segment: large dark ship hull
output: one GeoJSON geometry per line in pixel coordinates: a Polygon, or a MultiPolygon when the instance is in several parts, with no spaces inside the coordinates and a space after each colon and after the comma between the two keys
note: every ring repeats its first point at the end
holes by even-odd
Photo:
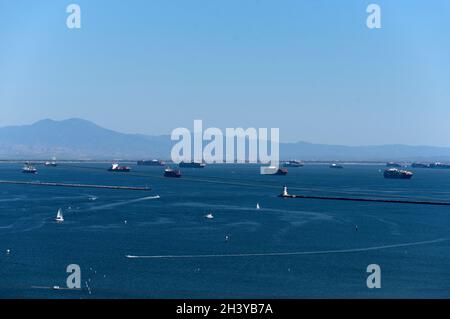
{"type": "Polygon", "coordinates": [[[180,178],[181,176],[181,172],[177,170],[166,170],[164,173],[164,177],[175,178],[180,178]]]}
{"type": "Polygon", "coordinates": [[[288,171],[288,170],[283,168],[279,168],[274,175],[287,175],[288,171]]]}
{"type": "Polygon", "coordinates": [[[430,168],[430,165],[429,164],[419,163],[412,163],[411,167],[416,168],[430,168]]]}
{"type": "Polygon", "coordinates": [[[111,168],[107,170],[110,172],[129,172],[132,170],[129,168],[126,167],[122,168],[113,169],[111,168]]]}
{"type": "Polygon", "coordinates": [[[411,172],[407,171],[400,170],[396,169],[389,169],[385,171],[384,172],[384,178],[391,179],[411,179],[413,175],[411,172]]]}
{"type": "Polygon", "coordinates": [[[179,167],[186,168],[204,168],[206,165],[204,163],[190,162],[180,162],[179,165],[179,167]]]}
{"type": "Polygon", "coordinates": [[[22,169],[22,173],[27,174],[36,174],[37,172],[37,171],[23,170],[22,169]]]}
{"type": "Polygon", "coordinates": [[[430,168],[439,169],[450,169],[450,164],[434,163],[433,163],[429,165],[430,168]]]}

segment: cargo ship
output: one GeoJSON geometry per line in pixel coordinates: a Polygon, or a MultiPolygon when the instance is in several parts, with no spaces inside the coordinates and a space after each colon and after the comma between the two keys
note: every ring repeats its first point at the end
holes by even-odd
{"type": "Polygon", "coordinates": [[[283,163],[283,166],[286,167],[302,167],[305,165],[301,162],[296,160],[289,160],[291,161],[287,161],[283,163]]]}
{"type": "Polygon", "coordinates": [[[172,169],[169,167],[167,167],[164,171],[164,176],[167,177],[172,177],[177,178],[181,177],[181,173],[180,170],[176,170],[172,169]]]}
{"type": "Polygon", "coordinates": [[[162,160],[154,159],[152,160],[139,160],[137,163],[137,165],[150,166],[165,166],[165,164],[162,160]]]}
{"type": "Polygon", "coordinates": [[[56,157],[53,157],[51,161],[48,161],[44,162],[44,166],[49,167],[56,167],[57,165],[56,161],[56,157]]]}
{"type": "Polygon", "coordinates": [[[188,168],[203,168],[207,165],[205,163],[201,163],[192,161],[193,162],[185,162],[183,161],[179,163],[179,167],[188,168]]]}
{"type": "Polygon", "coordinates": [[[44,163],[44,166],[49,167],[57,167],[57,163],[54,161],[48,161],[44,163]]]}
{"type": "Polygon", "coordinates": [[[386,162],[386,167],[389,167],[398,168],[402,167],[402,165],[398,163],[394,162],[388,162],[387,164],[386,162]]]}
{"type": "Polygon", "coordinates": [[[384,171],[384,176],[385,178],[396,179],[411,179],[413,175],[413,173],[409,171],[397,169],[398,168],[391,168],[384,171]]]}
{"type": "Polygon", "coordinates": [[[33,166],[30,164],[25,164],[25,165],[22,169],[22,173],[31,174],[35,174],[37,173],[37,169],[33,166]]]}
{"type": "Polygon", "coordinates": [[[446,164],[438,162],[434,163],[433,163],[429,165],[430,168],[445,169],[450,169],[450,164],[446,164]]]}
{"type": "Polygon", "coordinates": [[[270,166],[266,167],[261,167],[260,170],[261,175],[286,175],[288,172],[289,171],[285,168],[281,168],[274,166],[270,166]]]}
{"type": "Polygon", "coordinates": [[[131,171],[131,168],[127,166],[121,166],[117,163],[113,163],[111,167],[107,170],[111,172],[127,172],[131,171]]]}
{"type": "Polygon", "coordinates": [[[416,168],[430,168],[430,165],[429,164],[421,163],[415,163],[417,162],[413,163],[412,162],[411,167],[416,168]]]}

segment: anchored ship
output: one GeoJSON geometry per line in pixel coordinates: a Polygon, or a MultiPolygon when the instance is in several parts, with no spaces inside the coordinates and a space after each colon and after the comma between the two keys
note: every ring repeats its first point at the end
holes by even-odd
{"type": "Polygon", "coordinates": [[[438,162],[434,163],[433,163],[428,166],[431,168],[446,169],[450,169],[450,164],[446,164],[438,162]]]}
{"type": "Polygon", "coordinates": [[[287,161],[283,163],[283,166],[286,167],[303,167],[304,165],[301,161],[293,160],[289,160],[291,161],[287,161]]]}
{"type": "Polygon", "coordinates": [[[53,156],[52,161],[46,161],[44,164],[44,166],[49,167],[56,167],[57,165],[55,156],[54,158],[53,156]]]}
{"type": "Polygon", "coordinates": [[[417,162],[413,163],[412,162],[411,167],[416,168],[430,168],[430,165],[425,163],[415,163],[417,162]]]}
{"type": "Polygon", "coordinates": [[[111,167],[108,170],[108,171],[113,172],[128,172],[132,169],[130,167],[126,166],[121,166],[117,163],[113,163],[111,167]]]}
{"type": "Polygon", "coordinates": [[[384,176],[385,178],[396,179],[411,179],[413,175],[413,173],[409,171],[397,169],[398,168],[391,168],[384,171],[384,176]]]}
{"type": "Polygon", "coordinates": [[[280,168],[276,166],[269,166],[267,167],[261,167],[260,169],[260,173],[263,175],[285,175],[289,172],[288,171],[286,168],[280,168]]]}
{"type": "Polygon", "coordinates": [[[51,161],[48,161],[44,163],[44,166],[49,167],[56,167],[57,165],[57,163],[53,161],[49,162],[51,161]]]}
{"type": "Polygon", "coordinates": [[[152,160],[139,160],[137,163],[137,165],[150,166],[164,166],[165,164],[162,160],[154,159],[152,160]]]}
{"type": "Polygon", "coordinates": [[[389,167],[398,168],[402,167],[402,165],[398,163],[394,162],[389,162],[385,164],[387,165],[385,166],[389,167]]]}
{"type": "Polygon", "coordinates": [[[179,163],[179,167],[190,168],[203,168],[207,165],[205,163],[193,162],[195,161],[189,162],[185,162],[183,161],[179,163]]]}
{"type": "Polygon", "coordinates": [[[169,167],[167,167],[164,171],[164,176],[167,177],[173,177],[177,178],[181,177],[181,173],[180,170],[174,170],[169,167]]]}

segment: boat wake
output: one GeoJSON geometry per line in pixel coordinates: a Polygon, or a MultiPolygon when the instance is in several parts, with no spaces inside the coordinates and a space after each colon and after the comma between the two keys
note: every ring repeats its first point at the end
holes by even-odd
{"type": "Polygon", "coordinates": [[[163,259],[186,258],[216,258],[239,257],[254,257],[277,256],[285,256],[308,255],[315,255],[338,254],[354,253],[371,251],[407,247],[425,245],[450,241],[450,238],[440,238],[432,240],[386,245],[347,249],[329,250],[310,251],[288,252],[255,253],[226,254],[216,254],[194,255],[151,255],[147,256],[131,255],[124,256],[129,259],[163,259]]]}
{"type": "Polygon", "coordinates": [[[158,195],[154,196],[151,196],[134,199],[130,200],[124,201],[108,204],[96,206],[91,207],[86,210],[88,211],[99,210],[112,208],[120,206],[126,205],[143,201],[151,200],[155,199],[159,199],[161,197],[158,195]]]}

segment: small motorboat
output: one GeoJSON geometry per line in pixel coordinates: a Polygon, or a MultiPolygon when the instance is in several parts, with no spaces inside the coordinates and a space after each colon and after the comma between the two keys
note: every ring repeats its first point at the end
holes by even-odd
{"type": "Polygon", "coordinates": [[[205,215],[205,218],[209,219],[213,219],[214,217],[212,213],[208,213],[209,214],[205,215]]]}
{"type": "Polygon", "coordinates": [[[35,174],[37,173],[37,169],[33,166],[31,164],[27,164],[23,167],[22,171],[23,173],[30,174],[35,174]]]}

